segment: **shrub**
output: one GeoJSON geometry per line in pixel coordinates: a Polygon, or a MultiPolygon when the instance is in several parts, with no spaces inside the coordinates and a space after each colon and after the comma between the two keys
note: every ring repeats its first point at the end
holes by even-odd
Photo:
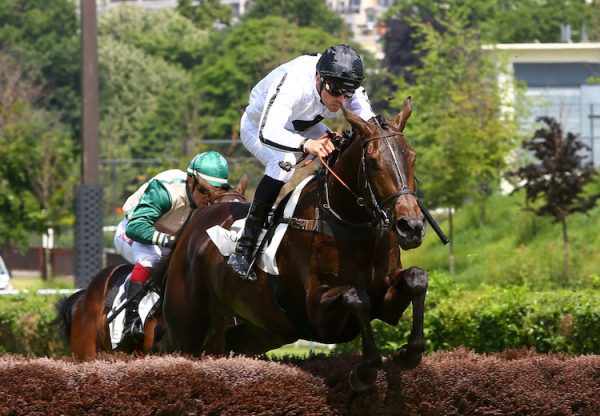
{"type": "MultiPolygon", "coordinates": [[[[428,351],[450,350],[462,346],[479,353],[497,352],[513,348],[532,348],[541,353],[564,352],[575,354],[599,354],[600,349],[600,294],[596,291],[583,291],[533,292],[524,287],[501,289],[488,287],[476,292],[467,292],[459,290],[444,291],[432,284],[426,301],[425,330],[428,351]]],[[[396,328],[379,321],[373,323],[376,342],[383,354],[389,354],[407,341],[412,317],[408,312],[396,328]]],[[[350,343],[336,346],[336,351],[360,351],[360,341],[356,340],[350,343]]]]}
{"type": "Polygon", "coordinates": [[[0,352],[7,352],[38,356],[57,356],[67,354],[67,347],[60,338],[60,332],[56,320],[54,305],[59,297],[50,295],[20,294],[18,295],[8,295],[0,296],[0,352]]]}

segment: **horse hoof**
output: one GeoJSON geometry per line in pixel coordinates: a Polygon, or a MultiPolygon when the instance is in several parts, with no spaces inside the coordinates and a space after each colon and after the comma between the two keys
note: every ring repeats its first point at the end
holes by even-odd
{"type": "Polygon", "coordinates": [[[420,363],[422,359],[422,352],[415,352],[408,349],[406,344],[395,351],[392,358],[395,363],[403,370],[410,370],[416,368],[420,363]]]}
{"type": "Polygon", "coordinates": [[[354,370],[352,370],[349,376],[349,383],[351,387],[354,391],[361,392],[366,390],[372,386],[375,382],[377,374],[377,369],[370,367],[363,367],[359,366],[354,370]]]}

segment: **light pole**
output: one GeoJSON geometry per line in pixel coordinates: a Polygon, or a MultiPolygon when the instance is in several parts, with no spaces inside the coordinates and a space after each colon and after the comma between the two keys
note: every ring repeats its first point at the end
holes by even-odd
{"type": "Polygon", "coordinates": [[[81,39],[82,57],[81,61],[82,127],[82,164],[81,169],[82,179],[76,195],[75,206],[76,221],[75,230],[75,262],[74,266],[75,282],[78,287],[86,287],[91,279],[102,267],[103,237],[102,233],[103,219],[102,207],[103,193],[99,179],[99,171],[100,151],[98,130],[99,118],[99,93],[96,14],[96,0],[81,0],[80,6],[81,14],[81,39]]]}

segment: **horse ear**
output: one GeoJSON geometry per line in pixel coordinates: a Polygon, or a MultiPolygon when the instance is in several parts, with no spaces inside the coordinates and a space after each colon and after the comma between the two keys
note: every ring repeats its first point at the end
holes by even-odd
{"type": "Polygon", "coordinates": [[[412,112],[411,96],[408,96],[404,101],[401,111],[395,119],[394,122],[399,131],[403,131],[406,123],[412,112]]]}
{"type": "Polygon", "coordinates": [[[361,118],[350,110],[344,105],[342,105],[342,109],[344,116],[349,123],[356,129],[363,133],[367,133],[369,123],[361,118]]]}
{"type": "Polygon", "coordinates": [[[240,194],[244,195],[248,184],[249,179],[247,174],[244,173],[240,179],[236,187],[236,192],[237,190],[240,194]]]}

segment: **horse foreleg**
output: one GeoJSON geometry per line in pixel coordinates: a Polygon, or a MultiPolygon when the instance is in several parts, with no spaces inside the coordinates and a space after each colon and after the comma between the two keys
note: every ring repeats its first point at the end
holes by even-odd
{"type": "Polygon", "coordinates": [[[424,312],[425,300],[428,284],[428,273],[418,267],[411,267],[398,272],[392,277],[391,282],[377,315],[379,319],[391,325],[396,325],[398,321],[411,302],[413,306],[413,318],[411,330],[407,344],[402,346],[393,354],[393,358],[402,368],[411,369],[416,367],[420,363],[425,346],[425,341],[423,329],[424,325],[424,312]]]}
{"type": "Polygon", "coordinates": [[[359,391],[367,389],[375,382],[377,371],[382,361],[375,342],[371,325],[370,308],[370,298],[363,288],[348,285],[331,288],[323,292],[318,292],[313,295],[313,300],[310,307],[312,311],[311,321],[322,340],[333,341],[338,336],[343,333],[348,324],[356,324],[360,332],[362,343],[362,362],[350,373],[350,384],[353,389],[359,391]],[[354,318],[352,322],[348,320],[354,318]]]}

